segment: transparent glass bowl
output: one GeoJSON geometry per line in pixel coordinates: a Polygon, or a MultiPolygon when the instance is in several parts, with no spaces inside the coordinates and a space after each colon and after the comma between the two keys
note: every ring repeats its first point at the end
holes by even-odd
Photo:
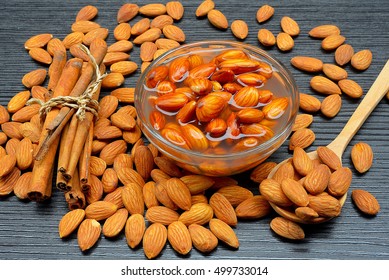
{"type": "Polygon", "coordinates": [[[227,176],[237,174],[249,170],[264,161],[283,144],[290,134],[299,106],[299,95],[297,87],[292,75],[282,63],[272,56],[263,50],[247,44],[229,41],[203,41],[184,45],[168,51],[152,62],[149,66],[142,74],[137,83],[135,91],[135,105],[138,115],[138,124],[146,138],[159,149],[162,154],[175,161],[177,165],[193,173],[211,176],[227,176]],[[285,95],[288,99],[290,108],[287,115],[274,136],[265,142],[253,148],[243,151],[225,154],[214,154],[185,149],[173,144],[161,136],[160,132],[154,129],[150,122],[148,113],[150,110],[149,94],[145,88],[145,80],[150,70],[157,66],[164,64],[180,56],[186,56],[204,51],[219,49],[222,51],[232,49],[237,49],[242,50],[252,56],[270,64],[273,69],[273,77],[282,85],[285,95]]]}

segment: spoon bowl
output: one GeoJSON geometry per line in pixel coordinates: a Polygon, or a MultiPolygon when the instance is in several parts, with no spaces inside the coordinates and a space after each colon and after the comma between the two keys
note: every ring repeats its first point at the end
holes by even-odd
{"type": "MultiPolygon", "coordinates": [[[[389,90],[389,60],[388,60],[366,95],[350,118],[341,132],[327,147],[333,151],[340,159],[342,162],[342,156],[345,149],[353,137],[355,135],[377,105],[389,90]]],[[[302,219],[295,214],[293,209],[281,207],[271,202],[269,202],[272,208],[280,215],[294,222],[306,224],[316,224],[325,222],[333,218],[324,217],[320,217],[307,221],[302,219]]],[[[283,161],[273,168],[268,177],[270,180],[279,168],[291,159],[290,158],[283,161]]],[[[346,193],[338,199],[342,207],[347,199],[347,193],[346,193]]],[[[317,151],[313,151],[307,154],[313,160],[318,158],[317,151]]]]}

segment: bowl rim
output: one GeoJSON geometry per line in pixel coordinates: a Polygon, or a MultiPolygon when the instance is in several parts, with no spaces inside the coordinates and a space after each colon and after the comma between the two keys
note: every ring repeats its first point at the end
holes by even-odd
{"type": "MultiPolygon", "coordinates": [[[[160,133],[154,130],[148,121],[142,110],[137,111],[138,119],[141,123],[141,127],[145,127],[150,134],[161,141],[171,149],[176,151],[179,153],[184,153],[190,156],[193,156],[212,159],[224,159],[229,158],[244,157],[248,155],[257,153],[260,151],[266,151],[283,136],[287,133],[291,134],[291,128],[298,111],[299,97],[299,91],[293,75],[283,63],[265,50],[255,46],[245,43],[228,40],[205,40],[184,44],[172,49],[168,50],[153,61],[147,67],[140,76],[136,84],[134,95],[134,104],[136,109],[141,101],[140,99],[144,81],[150,69],[157,65],[171,55],[171,54],[184,49],[202,46],[203,45],[227,45],[226,49],[240,48],[244,50],[249,50],[265,58],[265,60],[269,61],[273,69],[276,68],[283,80],[287,82],[291,88],[291,92],[295,94],[295,98],[291,97],[295,102],[294,110],[291,112],[292,117],[286,124],[279,133],[268,140],[253,148],[242,151],[234,152],[230,152],[226,154],[209,154],[202,151],[196,151],[179,147],[168,141],[160,135],[160,133]]],[[[145,136],[151,143],[155,142],[145,135],[145,136]]],[[[286,141],[288,136],[284,137],[286,141]]],[[[185,55],[183,52],[180,56],[185,55]]]]}

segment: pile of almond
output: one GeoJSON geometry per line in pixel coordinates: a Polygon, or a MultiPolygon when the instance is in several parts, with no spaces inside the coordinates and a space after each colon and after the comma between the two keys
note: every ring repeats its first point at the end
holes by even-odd
{"type": "MultiPolygon", "coordinates": [[[[335,117],[341,108],[341,92],[357,99],[364,93],[356,82],[347,79],[347,73],[340,67],[351,61],[351,65],[358,70],[368,69],[372,56],[370,51],[364,50],[355,53],[351,46],[343,43],[345,39],[335,25],[321,26],[312,29],[309,35],[316,38],[323,38],[322,47],[326,50],[335,50],[335,59],[338,65],[323,64],[319,59],[306,57],[294,57],[291,62],[296,68],[310,72],[323,72],[325,76],[314,76],[310,84],[314,90],[328,96],[322,101],[311,95],[301,93],[300,108],[306,112],[297,116],[289,146],[294,152],[293,160],[283,165],[272,179],[266,179],[276,163],[266,162],[253,169],[250,175],[251,180],[260,184],[259,193],[255,194],[230,177],[211,177],[193,174],[178,167],[169,159],[161,155],[155,146],[145,143],[136,121],[137,115],[136,108],[131,105],[134,100],[134,88],[122,87],[126,77],[137,71],[139,65],[129,60],[130,52],[134,45],[139,45],[142,71],[156,58],[167,50],[178,46],[186,40],[183,30],[174,23],[184,16],[184,8],[180,2],[172,1],[165,4],[158,3],[141,6],[129,3],[120,7],[117,16],[117,27],[112,31],[116,42],[109,46],[103,62],[109,71],[101,83],[102,88],[111,92],[99,100],[99,111],[94,123],[90,162],[90,189],[84,193],[86,201],[85,209],[75,209],[69,206],[71,211],[64,215],[59,223],[59,234],[62,239],[77,231],[78,245],[83,252],[94,246],[102,235],[110,239],[124,232],[128,246],[135,249],[141,242],[147,259],[158,257],[167,242],[181,255],[188,254],[193,247],[203,253],[210,253],[221,241],[232,248],[239,248],[239,241],[234,229],[240,219],[260,219],[271,213],[270,202],[293,210],[297,218],[308,222],[319,217],[330,218],[339,215],[341,208],[338,198],[346,193],[351,183],[351,169],[332,164],[336,159],[329,160],[325,157],[331,154],[323,146],[324,153],[318,154],[322,162],[308,160],[303,149],[309,147],[315,139],[315,133],[307,127],[314,121],[312,114],[320,110],[327,117],[335,117]],[[128,22],[139,13],[145,17],[133,24],[128,22]]],[[[31,174],[42,128],[38,104],[26,105],[31,96],[44,102],[48,100],[53,89],[44,83],[48,76],[52,78],[52,70],[41,67],[26,74],[22,80],[25,90],[19,92],[10,100],[7,106],[0,106],[0,160],[0,195],[5,196],[13,193],[22,200],[28,199],[27,193],[31,179],[31,174]]],[[[90,46],[95,39],[105,40],[109,34],[109,30],[100,26],[94,19],[99,11],[93,6],[85,6],[79,11],[68,35],[61,39],[45,33],[33,36],[25,42],[25,47],[32,59],[43,65],[52,65],[54,54],[58,48],[87,63],[90,58],[80,51],[79,44],[90,46]]],[[[282,31],[275,37],[269,30],[261,29],[258,33],[258,41],[265,46],[277,45],[281,51],[291,50],[294,45],[293,37],[299,34],[299,26],[291,17],[284,17],[281,22],[282,31]]],[[[211,0],[205,0],[197,7],[196,16],[200,18],[206,16],[211,24],[220,29],[228,29],[228,20],[211,0]]],[[[357,143],[352,150],[352,160],[357,171],[364,173],[372,166],[373,152],[367,143],[357,143]]],[[[277,217],[269,224],[273,230],[286,238],[299,239],[304,238],[304,232],[298,224],[285,218],[277,217]]],[[[374,196],[363,190],[353,190],[352,197],[358,208],[365,213],[375,215],[379,210],[379,205],[374,196]]],[[[231,30],[237,38],[244,39],[249,34],[245,21],[237,20],[231,24],[231,30]]],[[[265,4],[257,13],[257,21],[262,24],[270,19],[275,9],[265,4]]]]}

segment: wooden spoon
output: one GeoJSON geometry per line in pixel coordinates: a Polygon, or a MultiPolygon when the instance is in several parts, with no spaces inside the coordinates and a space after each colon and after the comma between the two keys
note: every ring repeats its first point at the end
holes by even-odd
{"type": "MultiPolygon", "coordinates": [[[[389,59],[364,98],[359,105],[341,132],[327,147],[331,149],[341,159],[345,149],[353,137],[355,135],[377,105],[389,90],[389,59]]],[[[294,213],[285,208],[280,207],[272,203],[270,203],[273,209],[280,215],[292,221],[300,223],[308,223],[312,224],[321,223],[329,220],[330,218],[319,217],[309,222],[301,219],[294,213]]],[[[267,178],[272,178],[279,167],[290,159],[286,159],[277,165],[271,172],[267,178]]],[[[308,154],[311,159],[317,159],[318,155],[316,151],[308,153],[308,154]]],[[[339,200],[340,204],[343,206],[347,196],[346,192],[339,200]]]]}

